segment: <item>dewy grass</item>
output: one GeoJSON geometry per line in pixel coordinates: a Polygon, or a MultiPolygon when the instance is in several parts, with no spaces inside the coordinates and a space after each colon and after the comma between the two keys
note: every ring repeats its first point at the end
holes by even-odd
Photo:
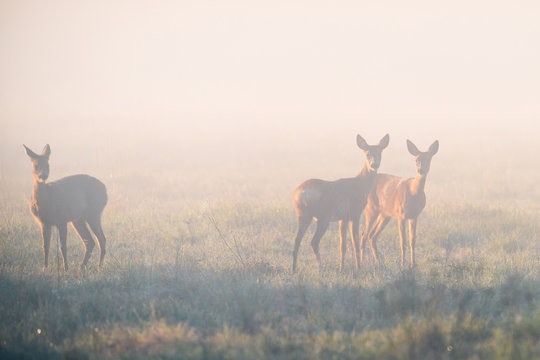
{"type": "MultiPolygon", "coordinates": [[[[215,201],[173,192],[173,198],[160,198],[168,189],[160,189],[150,200],[137,191],[123,190],[130,194],[122,197],[111,191],[111,202],[103,214],[103,226],[110,243],[103,269],[97,269],[96,252],[90,259],[87,272],[80,272],[73,265],[67,273],[58,268],[56,233],[52,237],[49,269],[43,270],[40,233],[24,202],[25,195],[7,197],[0,205],[0,358],[78,358],[101,359],[131,358],[240,359],[373,359],[469,359],[480,358],[525,359],[540,357],[540,298],[538,213],[526,207],[445,202],[429,203],[419,219],[416,252],[418,264],[414,269],[401,269],[397,229],[393,221],[382,234],[379,242],[382,264],[376,267],[369,252],[359,272],[354,271],[351,247],[348,243],[344,272],[339,272],[339,240],[337,226],[331,225],[321,243],[322,272],[316,265],[309,241],[314,229],[308,231],[298,253],[298,273],[291,273],[293,240],[296,222],[289,197],[244,197],[215,201]]],[[[84,252],[75,233],[68,230],[69,265],[79,263],[84,252]]],[[[10,181],[2,186],[3,192],[8,190],[10,181]]]]}

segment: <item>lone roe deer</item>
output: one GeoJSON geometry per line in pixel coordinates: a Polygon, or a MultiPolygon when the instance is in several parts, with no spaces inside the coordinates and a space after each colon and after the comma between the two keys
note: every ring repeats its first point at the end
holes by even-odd
{"type": "Polygon", "coordinates": [[[100,254],[99,264],[101,268],[106,251],[106,241],[101,224],[101,214],[107,202],[107,194],[105,185],[96,178],[86,175],[75,175],[66,177],[50,183],[46,183],[49,173],[49,159],[51,152],[48,143],[44,148],[41,155],[35,153],[27,147],[23,145],[32,162],[34,182],[30,209],[41,228],[43,243],[44,265],[46,269],[48,265],[48,257],[52,226],[57,226],[59,233],[64,269],[68,270],[66,242],[67,234],[67,223],[71,222],[84,244],[86,252],[80,269],[84,269],[95,245],[95,242],[86,224],[88,224],[98,239],[100,254]]]}
{"type": "Polygon", "coordinates": [[[360,245],[360,257],[363,262],[363,250],[366,236],[369,240],[370,247],[376,262],[378,263],[376,241],[379,235],[392,217],[397,217],[401,251],[401,266],[404,266],[404,242],[406,221],[408,220],[409,230],[409,240],[411,255],[410,266],[413,267],[415,261],[414,250],[416,235],[417,218],[424,208],[426,203],[426,199],[424,189],[427,175],[429,171],[432,158],[437,152],[439,147],[439,142],[435,141],[429,148],[428,152],[421,152],[411,141],[407,140],[408,151],[416,158],[416,177],[407,179],[385,174],[377,174],[374,187],[368,197],[365,213],[366,221],[360,245]]]}
{"type": "Polygon", "coordinates": [[[352,240],[357,270],[359,266],[358,250],[359,244],[359,224],[361,214],[366,204],[368,194],[372,188],[375,176],[381,161],[382,151],[388,146],[389,140],[388,133],[380,141],[378,145],[370,146],[361,136],[357,134],[357,146],[365,152],[365,162],[360,174],[355,177],[341,179],[334,181],[326,181],[318,179],[311,179],[304,182],[295,189],[293,199],[298,221],[298,229],[294,244],[292,269],[296,272],[297,257],[300,243],[313,218],[317,218],[317,227],[311,243],[320,270],[321,264],[319,252],[319,243],[331,221],[339,221],[341,250],[340,255],[340,270],[343,270],[346,247],[347,224],[349,224],[352,240]]]}

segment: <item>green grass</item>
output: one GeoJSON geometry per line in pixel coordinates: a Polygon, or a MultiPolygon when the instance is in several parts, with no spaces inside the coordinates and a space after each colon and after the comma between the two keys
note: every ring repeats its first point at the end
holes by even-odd
{"type": "MultiPolygon", "coordinates": [[[[296,275],[290,271],[296,222],[290,199],[267,195],[257,198],[225,194],[226,200],[211,201],[166,190],[175,183],[169,179],[148,196],[122,183],[118,191],[109,186],[110,200],[103,219],[109,247],[103,268],[98,272],[96,248],[86,273],[77,270],[82,257],[82,244],[71,229],[68,235],[69,272],[65,274],[57,265],[56,233],[52,239],[49,268],[43,272],[40,233],[26,206],[27,190],[4,181],[0,217],[0,358],[25,359],[117,359],[289,359],[530,359],[540,357],[540,284],[538,210],[503,204],[430,203],[419,219],[416,269],[400,269],[397,225],[392,220],[378,242],[384,265],[376,267],[369,260],[358,273],[354,272],[350,245],[344,273],[338,272],[338,227],[333,223],[320,244],[324,270],[319,273],[309,244],[312,228],[301,244],[296,275]]],[[[156,189],[151,181],[146,186],[156,189]]]]}

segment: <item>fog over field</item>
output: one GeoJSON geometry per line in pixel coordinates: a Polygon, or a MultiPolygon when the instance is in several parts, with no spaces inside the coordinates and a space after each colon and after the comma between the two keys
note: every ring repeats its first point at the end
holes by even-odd
{"type": "Polygon", "coordinates": [[[441,153],[434,165],[434,176],[481,176],[484,166],[498,168],[493,174],[529,173],[538,150],[540,109],[540,46],[539,5],[532,0],[511,4],[500,2],[454,2],[443,5],[427,1],[408,3],[389,1],[373,4],[351,1],[216,2],[82,1],[1,1],[0,10],[0,156],[3,175],[29,171],[21,144],[26,144],[37,151],[50,142],[53,153],[52,178],[77,172],[109,172],[136,167],[139,173],[164,169],[188,172],[216,167],[225,172],[244,172],[247,181],[251,171],[261,172],[270,164],[269,177],[291,178],[290,186],[307,177],[335,178],[354,175],[361,165],[354,141],[357,132],[373,143],[389,132],[392,138],[381,170],[413,176],[411,161],[404,145],[407,137],[425,149],[435,138],[441,140],[441,153]],[[305,164],[313,173],[296,171],[305,164]],[[468,168],[462,174],[457,166],[468,168]],[[493,159],[504,154],[501,162],[493,159]]]}

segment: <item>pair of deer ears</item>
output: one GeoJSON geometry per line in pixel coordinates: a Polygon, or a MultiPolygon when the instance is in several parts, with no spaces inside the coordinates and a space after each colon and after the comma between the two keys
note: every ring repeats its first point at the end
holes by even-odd
{"type": "MultiPolygon", "coordinates": [[[[407,146],[408,150],[413,156],[417,156],[421,154],[422,154],[422,152],[418,150],[418,148],[409,140],[407,140],[407,146]]],[[[439,143],[437,139],[429,148],[427,152],[427,154],[431,155],[431,156],[435,155],[438,151],[439,147],[439,143]]]]}
{"type": "MultiPolygon", "coordinates": [[[[357,137],[357,144],[360,149],[367,151],[370,147],[367,143],[363,137],[358,134],[357,137]]],[[[408,150],[412,155],[417,156],[421,154],[422,152],[418,150],[418,148],[409,140],[407,140],[407,146],[408,150]]],[[[376,146],[383,150],[388,146],[389,142],[389,136],[387,133],[380,141],[376,146]]],[[[439,148],[439,143],[437,139],[429,148],[427,152],[429,154],[432,156],[436,154],[439,148]]]]}
{"type": "MultiPolygon", "coordinates": [[[[359,148],[366,151],[369,150],[370,146],[363,137],[358,134],[357,137],[357,144],[359,148]]],[[[389,134],[386,134],[380,141],[377,145],[374,146],[381,148],[379,149],[381,150],[385,149],[388,146],[389,142],[389,134]]]]}
{"type": "Polygon", "coordinates": [[[45,144],[47,145],[43,148],[41,156],[35,153],[25,145],[23,144],[24,147],[28,156],[33,159],[36,159],[40,157],[45,157],[48,159],[51,153],[50,147],[49,144],[45,144]]]}

